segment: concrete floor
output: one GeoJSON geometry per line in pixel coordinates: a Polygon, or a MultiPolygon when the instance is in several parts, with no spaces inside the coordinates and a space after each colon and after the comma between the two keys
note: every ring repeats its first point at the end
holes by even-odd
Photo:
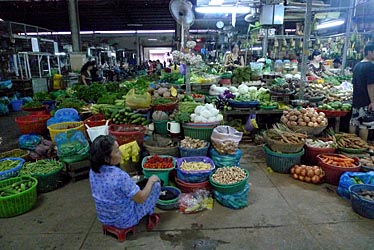
{"type": "MultiPolygon", "coordinates": [[[[161,221],[153,232],[147,232],[143,221],[137,228],[137,234],[129,236],[127,241],[120,243],[114,237],[102,235],[100,224],[97,220],[88,180],[70,183],[59,189],[49,193],[39,195],[36,207],[27,213],[10,219],[0,219],[0,250],[6,250],[83,249],[87,250],[148,249],[181,249],[186,250],[195,249],[199,250],[240,249],[284,249],[288,250],[297,249],[357,249],[364,250],[374,249],[374,221],[359,216],[352,211],[349,201],[343,199],[336,194],[336,187],[325,184],[321,185],[308,184],[293,180],[289,175],[272,173],[267,170],[262,149],[258,146],[243,145],[242,167],[249,170],[251,184],[248,207],[238,210],[227,209],[215,201],[213,210],[188,215],[180,214],[176,211],[155,210],[161,214],[161,221]]],[[[1,128],[5,119],[0,117],[1,128]]]]}

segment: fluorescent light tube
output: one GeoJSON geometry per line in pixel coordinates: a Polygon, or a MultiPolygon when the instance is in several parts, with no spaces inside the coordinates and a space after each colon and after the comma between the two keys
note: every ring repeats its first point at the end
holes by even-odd
{"type": "Polygon", "coordinates": [[[202,6],[200,7],[196,7],[195,10],[196,12],[201,13],[209,14],[224,13],[232,13],[245,14],[250,12],[251,10],[251,8],[247,6],[202,6]]]}
{"type": "Polygon", "coordinates": [[[318,24],[317,26],[317,30],[320,29],[328,28],[332,27],[339,26],[345,23],[345,21],[340,19],[332,21],[330,21],[318,24]]]}

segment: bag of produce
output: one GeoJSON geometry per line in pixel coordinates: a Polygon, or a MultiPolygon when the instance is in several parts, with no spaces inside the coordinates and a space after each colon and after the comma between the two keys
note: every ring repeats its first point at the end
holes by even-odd
{"type": "Polygon", "coordinates": [[[240,142],[242,138],[243,133],[238,131],[235,129],[229,126],[217,126],[213,131],[211,137],[211,141],[214,148],[221,154],[234,154],[238,148],[240,142]]]}
{"type": "Polygon", "coordinates": [[[350,195],[349,188],[351,185],[360,184],[367,184],[374,185],[374,171],[371,171],[366,173],[354,172],[345,172],[340,178],[339,184],[338,186],[337,193],[344,198],[349,199],[350,199],[350,195]]]}
{"type": "Polygon", "coordinates": [[[191,193],[183,193],[180,195],[179,204],[179,211],[186,214],[190,213],[194,213],[207,209],[212,211],[213,207],[214,202],[212,197],[211,196],[210,191],[203,189],[198,189],[191,193]]]}
{"type": "Polygon", "coordinates": [[[127,93],[126,98],[126,107],[129,107],[133,109],[145,109],[150,107],[152,99],[150,94],[147,92],[146,92],[143,94],[137,94],[135,93],[135,89],[132,89],[127,93]]]}
{"type": "Polygon", "coordinates": [[[248,204],[248,200],[250,184],[247,183],[242,191],[232,194],[223,194],[217,191],[214,191],[214,196],[217,201],[222,205],[226,207],[234,209],[238,209],[246,207],[248,204]]]}
{"type": "Polygon", "coordinates": [[[239,149],[238,148],[234,154],[219,154],[219,152],[213,148],[211,148],[210,152],[210,156],[214,163],[217,169],[218,167],[233,166],[240,166],[240,160],[242,155],[242,151],[239,149]]]}
{"type": "Polygon", "coordinates": [[[37,147],[36,146],[40,144],[42,139],[41,136],[37,135],[30,134],[26,134],[19,137],[19,147],[20,149],[29,150],[33,150],[37,147]]]}
{"type": "Polygon", "coordinates": [[[70,130],[62,133],[58,133],[55,137],[55,141],[57,146],[57,153],[60,158],[76,156],[81,156],[88,155],[90,149],[89,144],[87,140],[81,131],[74,130],[70,130]]]}

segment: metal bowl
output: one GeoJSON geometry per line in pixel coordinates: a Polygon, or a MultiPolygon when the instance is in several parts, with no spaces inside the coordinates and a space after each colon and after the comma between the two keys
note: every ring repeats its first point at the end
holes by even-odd
{"type": "Polygon", "coordinates": [[[292,100],[290,101],[292,105],[292,106],[296,106],[296,107],[300,106],[303,107],[307,107],[309,105],[309,101],[307,100],[302,100],[298,99],[300,100],[292,100]]]}

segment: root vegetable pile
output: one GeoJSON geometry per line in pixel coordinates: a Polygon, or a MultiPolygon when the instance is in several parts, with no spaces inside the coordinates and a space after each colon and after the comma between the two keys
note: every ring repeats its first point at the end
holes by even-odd
{"type": "Polygon", "coordinates": [[[369,148],[368,144],[363,140],[359,137],[353,134],[348,134],[342,133],[344,134],[337,134],[335,135],[337,142],[338,147],[343,148],[358,149],[362,149],[369,148]]]}
{"type": "Polygon", "coordinates": [[[161,157],[157,155],[154,155],[146,160],[143,167],[149,169],[167,169],[172,168],[174,167],[173,160],[171,157],[161,157]]]}
{"type": "Polygon", "coordinates": [[[333,141],[323,141],[318,139],[312,140],[314,139],[306,139],[306,145],[310,147],[317,148],[336,148],[336,143],[333,141]]]}
{"type": "Polygon", "coordinates": [[[304,141],[307,137],[307,135],[301,133],[297,133],[292,131],[285,126],[280,124],[278,124],[273,126],[273,128],[266,131],[266,136],[270,139],[290,144],[298,144],[304,141]]]}
{"type": "Polygon", "coordinates": [[[311,108],[304,108],[299,111],[299,110],[284,111],[284,113],[281,118],[281,122],[285,124],[289,127],[294,126],[302,126],[315,127],[319,127],[326,126],[328,123],[327,118],[326,118],[324,113],[322,112],[318,113],[315,109],[311,108]]]}
{"type": "Polygon", "coordinates": [[[212,144],[215,149],[221,154],[233,154],[236,152],[238,147],[238,143],[233,141],[224,141],[220,143],[215,141],[216,140],[211,139],[212,144]]]}
{"type": "Polygon", "coordinates": [[[354,159],[341,154],[334,154],[328,155],[322,154],[318,156],[323,163],[331,165],[338,167],[347,168],[351,168],[359,166],[356,164],[354,159]]]}
{"type": "Polygon", "coordinates": [[[220,184],[234,184],[239,182],[243,180],[247,177],[246,172],[242,169],[238,167],[221,167],[223,168],[218,168],[216,172],[212,175],[212,179],[216,182],[220,184]]]}
{"type": "Polygon", "coordinates": [[[184,161],[180,167],[181,170],[188,171],[195,171],[208,170],[212,169],[212,168],[211,164],[202,162],[188,162],[184,161]]]}
{"type": "Polygon", "coordinates": [[[308,183],[312,183],[316,184],[320,183],[323,178],[325,174],[323,170],[318,166],[317,166],[296,165],[292,167],[290,171],[293,178],[297,180],[303,181],[308,183]]]}
{"type": "Polygon", "coordinates": [[[204,140],[189,138],[191,137],[186,136],[181,142],[181,147],[183,148],[192,149],[196,149],[203,148],[207,146],[207,142],[204,141],[204,140]]]}

